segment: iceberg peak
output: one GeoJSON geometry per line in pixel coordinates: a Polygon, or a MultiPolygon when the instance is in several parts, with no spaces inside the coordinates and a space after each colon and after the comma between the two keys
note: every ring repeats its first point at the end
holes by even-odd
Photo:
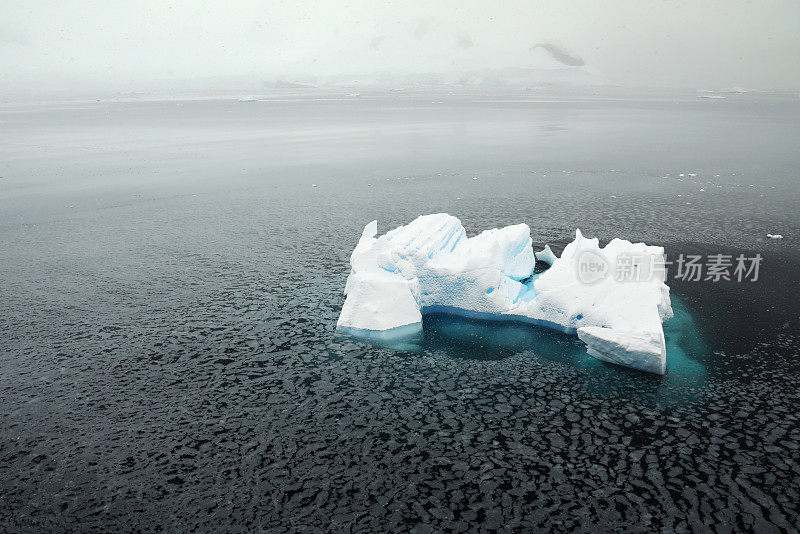
{"type": "Polygon", "coordinates": [[[362,237],[366,237],[373,238],[376,236],[378,231],[377,226],[377,220],[374,220],[366,225],[362,233],[362,237]]]}
{"type": "Polygon", "coordinates": [[[549,264],[547,265],[552,265],[557,258],[551,249],[549,245],[545,245],[544,249],[540,251],[535,253],[536,260],[549,264]]]}

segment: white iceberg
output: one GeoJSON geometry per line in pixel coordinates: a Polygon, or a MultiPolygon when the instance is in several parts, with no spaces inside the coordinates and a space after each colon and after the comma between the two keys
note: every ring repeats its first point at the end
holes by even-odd
{"type": "Polygon", "coordinates": [[[554,263],[557,258],[551,249],[549,245],[545,245],[544,249],[540,251],[535,253],[536,260],[541,261],[550,265],[554,263]]]}
{"type": "Polygon", "coordinates": [[[587,346],[588,353],[601,360],[659,374],[666,372],[666,354],[662,323],[672,316],[668,287],[664,282],[664,248],[615,239],[602,249],[597,239],[586,239],[576,230],[576,239],[565,248],[561,256],[537,253],[542,261],[551,260],[551,268],[534,276],[535,257],[529,227],[523,224],[488,230],[469,239],[458,218],[445,214],[424,215],[377,238],[377,220],[367,224],[351,256],[351,271],[345,287],[346,298],[337,325],[339,331],[369,338],[388,339],[420,333],[424,314],[435,311],[449,311],[472,317],[523,321],[556,328],[568,333],[576,333],[587,346]],[[619,276],[620,264],[627,269],[619,276]]]}

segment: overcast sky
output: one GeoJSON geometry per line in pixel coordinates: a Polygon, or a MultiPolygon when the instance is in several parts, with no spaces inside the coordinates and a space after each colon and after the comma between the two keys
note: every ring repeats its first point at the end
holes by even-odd
{"type": "Polygon", "coordinates": [[[0,0],[0,66],[4,83],[17,85],[40,84],[128,84],[134,87],[160,80],[242,75],[262,79],[376,70],[434,72],[471,68],[525,67],[534,44],[541,42],[555,43],[582,60],[612,83],[707,88],[731,87],[796,89],[800,87],[800,0],[720,1],[639,0],[606,2],[590,0],[471,2],[458,1],[380,2],[375,0],[332,2],[226,0],[148,1],[0,0]]]}

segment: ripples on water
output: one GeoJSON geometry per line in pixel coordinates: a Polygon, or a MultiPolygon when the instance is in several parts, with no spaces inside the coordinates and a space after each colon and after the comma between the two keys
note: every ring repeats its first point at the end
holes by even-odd
{"type": "MultiPolygon", "coordinates": [[[[584,344],[575,336],[550,329],[511,321],[498,322],[467,318],[441,313],[424,316],[424,333],[416,342],[403,341],[389,348],[419,353],[437,352],[451,357],[481,360],[499,360],[522,353],[531,358],[542,358],[585,370],[596,380],[599,375],[618,386],[622,384],[634,395],[638,392],[652,391],[661,402],[680,403],[695,399],[698,389],[705,381],[705,367],[700,359],[707,353],[702,336],[689,312],[678,298],[673,297],[672,303],[674,316],[665,326],[669,371],[666,376],[649,381],[643,373],[626,370],[614,379],[611,375],[624,369],[605,364],[587,354],[584,344]]],[[[602,387],[593,387],[593,392],[603,394],[602,387]]],[[[617,390],[610,390],[609,395],[618,395],[617,390]]]]}
{"type": "Polygon", "coordinates": [[[597,100],[484,102],[450,97],[445,105],[365,96],[358,101],[98,103],[79,110],[4,107],[0,146],[0,279],[0,525],[8,530],[189,529],[265,528],[355,530],[515,528],[569,530],[685,530],[717,525],[762,531],[773,525],[789,531],[799,523],[797,291],[795,281],[797,219],[797,101],[766,96],[698,103],[694,97],[623,102],[597,100]],[[469,232],[521,222],[531,225],[536,248],[550,242],[558,252],[577,228],[604,241],[616,236],[665,245],[669,253],[760,253],[765,256],[761,284],[672,283],[676,317],[667,325],[668,373],[664,378],[609,366],[588,357],[575,337],[513,323],[489,324],[439,315],[426,317],[422,342],[402,349],[369,345],[334,333],[351,251],[364,224],[377,217],[381,233],[422,214],[441,211],[459,216],[469,232]],[[788,236],[781,244],[764,239],[767,230],[788,236]]]}

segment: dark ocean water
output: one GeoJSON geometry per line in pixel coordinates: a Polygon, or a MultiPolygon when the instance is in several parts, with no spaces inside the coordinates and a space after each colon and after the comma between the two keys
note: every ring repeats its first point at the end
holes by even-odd
{"type": "Polygon", "coordinates": [[[621,95],[465,94],[365,95],[358,99],[298,92],[254,102],[227,100],[0,105],[0,530],[297,530],[354,531],[498,529],[604,531],[797,530],[800,493],[800,345],[797,237],[800,233],[800,100],[797,95],[747,94],[709,101],[692,94],[621,95]],[[668,254],[762,254],[757,282],[670,282],[678,313],[666,327],[671,346],[664,378],[609,366],[588,357],[574,337],[512,323],[489,324],[443,316],[427,316],[422,343],[406,349],[375,346],[335,334],[350,253],[365,223],[378,218],[381,233],[423,214],[445,211],[459,217],[470,235],[491,227],[527,222],[537,249],[549,242],[558,253],[578,229],[605,242],[616,236],[665,246],[668,254]]]}

